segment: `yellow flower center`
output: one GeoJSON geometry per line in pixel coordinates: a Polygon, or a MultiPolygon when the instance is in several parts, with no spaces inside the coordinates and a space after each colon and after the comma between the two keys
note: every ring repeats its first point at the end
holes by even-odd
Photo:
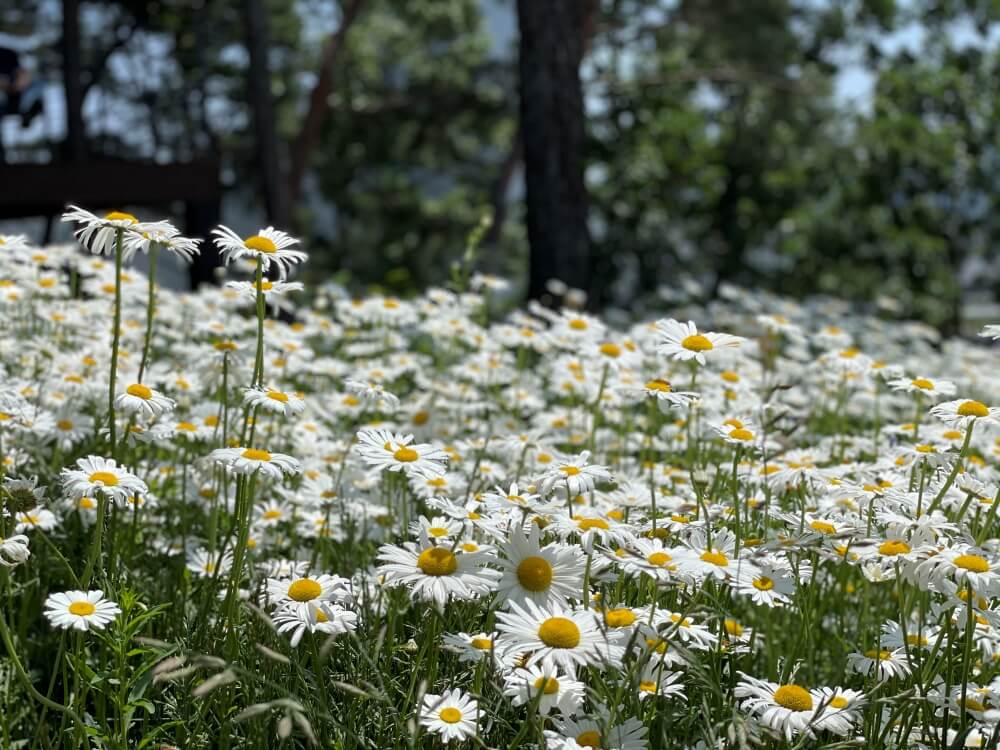
{"type": "Polygon", "coordinates": [[[724,626],[727,633],[731,636],[738,637],[742,636],[744,629],[742,625],[735,620],[731,619],[724,619],[724,626]]]}
{"type": "Polygon", "coordinates": [[[578,318],[570,320],[568,324],[571,329],[580,331],[581,330],[585,330],[589,327],[585,320],[578,318]]]}
{"type": "Polygon", "coordinates": [[[810,523],[810,528],[823,534],[832,534],[836,532],[836,529],[834,525],[828,522],[819,520],[815,520],[810,523]]]}
{"type": "Polygon", "coordinates": [[[553,576],[553,569],[550,563],[545,558],[538,556],[530,556],[523,559],[517,568],[516,573],[519,583],[526,589],[533,592],[540,592],[549,589],[553,576]]]}
{"type": "Polygon", "coordinates": [[[601,734],[596,730],[588,730],[577,736],[576,741],[578,745],[596,750],[601,747],[601,734]]]}
{"type": "Polygon", "coordinates": [[[774,699],[777,704],[792,711],[807,711],[812,709],[812,697],[808,691],[801,687],[793,684],[787,684],[779,687],[774,693],[774,699]]]}
{"type": "Polygon", "coordinates": [[[88,616],[93,614],[97,610],[94,604],[85,600],[79,600],[71,603],[68,608],[70,613],[76,616],[88,616]]]}
{"type": "Polygon", "coordinates": [[[700,557],[701,560],[720,567],[727,567],[729,561],[727,557],[722,553],[710,551],[705,551],[700,557]]]}
{"type": "Polygon", "coordinates": [[[471,639],[471,646],[476,649],[487,651],[491,650],[493,646],[492,640],[487,638],[477,638],[479,637],[471,639]]]}
{"type": "Polygon", "coordinates": [[[909,553],[911,550],[910,546],[903,540],[888,540],[879,546],[878,550],[881,555],[888,556],[894,556],[909,553]]]}
{"type": "Polygon", "coordinates": [[[570,465],[559,466],[560,471],[569,476],[574,476],[580,474],[580,470],[577,466],[570,465]]]}
{"type": "Polygon", "coordinates": [[[955,558],[953,562],[958,567],[972,572],[981,573],[985,573],[989,571],[990,567],[989,562],[984,558],[980,556],[972,554],[964,554],[955,558]]]}
{"type": "Polygon", "coordinates": [[[933,382],[927,379],[923,378],[912,379],[911,384],[915,387],[924,390],[933,390],[934,386],[933,382]]]}
{"type": "Polygon", "coordinates": [[[73,429],[74,425],[72,421],[68,420],[59,420],[56,427],[62,431],[69,431],[73,429]]]}
{"type": "Polygon", "coordinates": [[[729,431],[729,437],[736,440],[743,441],[749,441],[753,440],[753,434],[751,431],[744,428],[737,428],[729,431]]]}
{"type": "Polygon", "coordinates": [[[551,617],[542,622],[537,633],[538,637],[545,645],[553,648],[570,649],[577,647],[580,641],[581,635],[579,628],[573,620],[562,617],[551,617]]]}
{"type": "Polygon", "coordinates": [[[577,521],[578,528],[582,531],[588,531],[592,529],[599,529],[606,530],[610,528],[608,523],[604,520],[599,518],[585,518],[577,521]]]}
{"type": "Polygon", "coordinates": [[[766,576],[760,576],[762,577],[756,578],[752,581],[752,585],[758,590],[763,591],[771,591],[774,587],[774,581],[770,578],[766,576]]]}
{"type": "Polygon", "coordinates": [[[865,652],[865,656],[870,659],[885,660],[889,660],[891,656],[891,652],[887,650],[879,650],[871,649],[865,652]]]}
{"type": "Polygon", "coordinates": [[[419,454],[414,450],[406,446],[402,446],[393,453],[393,458],[398,461],[403,462],[411,462],[415,461],[419,458],[419,454]]]}
{"type": "Polygon", "coordinates": [[[192,423],[188,422],[178,422],[175,428],[177,430],[192,432],[197,432],[197,426],[192,423]]]}
{"type": "Polygon", "coordinates": [[[292,582],[288,589],[288,596],[292,599],[299,602],[307,602],[315,599],[320,596],[322,589],[321,585],[315,580],[308,578],[302,578],[292,582]]]}
{"type": "Polygon", "coordinates": [[[151,389],[144,385],[140,384],[131,384],[126,390],[127,394],[146,400],[152,399],[152,393],[151,389]]]}
{"type": "Polygon", "coordinates": [[[128,213],[116,211],[113,211],[106,214],[104,218],[107,221],[124,221],[130,224],[135,224],[139,222],[134,215],[128,213]]]}
{"type": "Polygon", "coordinates": [[[645,389],[648,390],[666,393],[672,392],[671,385],[666,379],[654,379],[649,381],[645,385],[645,389]]]}
{"type": "Polygon", "coordinates": [[[434,576],[445,576],[453,574],[458,566],[457,558],[451,551],[440,547],[430,547],[422,552],[418,558],[417,565],[425,575],[434,576]]]}
{"type": "Polygon", "coordinates": [[[604,619],[607,626],[611,628],[618,628],[630,626],[636,621],[636,615],[632,610],[627,608],[620,608],[606,611],[604,619]]]}
{"type": "Polygon", "coordinates": [[[259,449],[249,448],[243,451],[242,456],[245,459],[253,461],[270,461],[272,457],[268,451],[259,449]]]}
{"type": "Polygon", "coordinates": [[[647,557],[647,561],[651,564],[657,566],[666,566],[672,559],[668,553],[662,552],[654,552],[647,557]]]}
{"type": "Polygon", "coordinates": [[[533,682],[535,690],[540,690],[545,694],[550,695],[556,693],[559,688],[559,683],[557,679],[552,677],[539,677],[533,682]]]}
{"type": "Polygon", "coordinates": [[[706,337],[700,334],[696,334],[685,337],[681,342],[681,346],[686,349],[697,352],[712,350],[714,347],[711,341],[706,337]]]}
{"type": "Polygon", "coordinates": [[[89,480],[91,483],[95,483],[99,482],[107,487],[118,486],[118,478],[114,473],[105,471],[98,471],[93,473],[89,476],[89,480]]]}
{"type": "Polygon", "coordinates": [[[830,699],[829,706],[836,709],[841,709],[846,707],[850,703],[846,697],[838,695],[830,699]]]}
{"type": "Polygon", "coordinates": [[[288,395],[280,391],[269,390],[266,394],[266,398],[282,403],[287,403],[289,399],[288,395]]]}
{"type": "Polygon", "coordinates": [[[277,247],[273,241],[265,237],[259,235],[255,235],[245,239],[244,246],[248,249],[253,250],[267,254],[272,254],[277,251],[277,247]]]}
{"type": "Polygon", "coordinates": [[[267,520],[273,520],[282,518],[282,512],[279,510],[273,509],[271,510],[265,511],[262,515],[263,518],[267,520]]]}
{"type": "Polygon", "coordinates": [[[435,526],[431,527],[428,527],[428,533],[432,536],[438,538],[447,536],[449,534],[449,530],[447,528],[439,526],[435,526]]]}
{"type": "Polygon", "coordinates": [[[453,724],[460,722],[462,718],[462,715],[460,710],[453,707],[446,707],[440,711],[439,718],[446,723],[453,724]]]}
{"type": "Polygon", "coordinates": [[[960,404],[956,412],[962,416],[981,417],[985,417],[989,416],[989,410],[987,406],[979,401],[972,400],[968,400],[960,404]]]}

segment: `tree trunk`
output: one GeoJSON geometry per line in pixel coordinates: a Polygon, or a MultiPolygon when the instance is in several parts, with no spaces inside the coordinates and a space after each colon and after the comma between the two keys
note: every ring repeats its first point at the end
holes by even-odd
{"type": "Polygon", "coordinates": [[[275,109],[271,91],[270,74],[268,58],[269,47],[268,20],[263,0],[246,0],[247,45],[249,56],[248,84],[250,101],[254,122],[257,157],[262,184],[262,192],[269,221],[280,228],[287,228],[289,221],[289,213],[286,186],[281,167],[280,143],[277,135],[275,109]]]}
{"type": "Polygon", "coordinates": [[[66,110],[66,125],[65,158],[72,162],[82,161],[86,156],[85,126],[82,113],[84,94],[82,75],[79,16],[79,0],[62,0],[62,30],[61,45],[64,90],[66,110]]]}
{"type": "Polygon", "coordinates": [[[520,112],[525,168],[526,220],[530,251],[529,297],[540,298],[546,293],[545,286],[548,279],[557,278],[573,287],[591,291],[587,198],[584,180],[584,109],[579,69],[584,47],[585,4],[579,0],[517,0],[520,40],[520,112]]]}

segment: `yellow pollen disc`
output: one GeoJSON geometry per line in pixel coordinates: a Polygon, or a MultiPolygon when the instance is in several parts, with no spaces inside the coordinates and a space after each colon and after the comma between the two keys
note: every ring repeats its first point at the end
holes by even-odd
{"type": "Polygon", "coordinates": [[[262,514],[262,517],[267,520],[273,520],[282,518],[282,512],[279,510],[273,509],[267,511],[262,514]]]}
{"type": "Polygon", "coordinates": [[[271,281],[264,279],[261,280],[260,289],[263,291],[269,291],[273,288],[273,284],[271,281]]]}
{"type": "Polygon", "coordinates": [[[751,431],[744,428],[737,428],[729,431],[729,437],[736,440],[743,441],[749,441],[753,440],[753,434],[751,431]]]}
{"type": "Polygon", "coordinates": [[[491,650],[493,646],[492,640],[487,638],[473,638],[471,641],[471,646],[476,649],[487,651],[491,650]]]}
{"type": "Polygon", "coordinates": [[[418,568],[426,575],[433,576],[445,576],[453,574],[457,570],[458,564],[456,556],[449,550],[439,547],[430,547],[422,552],[418,558],[417,563],[418,568]]]}
{"type": "Polygon", "coordinates": [[[881,544],[878,549],[879,553],[885,556],[892,556],[909,553],[911,550],[910,546],[903,540],[888,540],[881,544]]]}
{"type": "Polygon", "coordinates": [[[88,601],[84,600],[80,600],[71,603],[68,608],[68,611],[75,616],[88,616],[93,614],[96,610],[95,605],[88,601]]]}
{"type": "Polygon", "coordinates": [[[592,749],[596,750],[601,747],[601,734],[596,730],[589,730],[578,735],[575,742],[582,747],[592,748],[592,749]]]}
{"type": "Polygon", "coordinates": [[[915,451],[923,453],[934,453],[936,452],[935,448],[931,445],[927,444],[920,444],[915,447],[915,451]]]}
{"type": "Polygon", "coordinates": [[[93,483],[99,482],[108,487],[118,486],[118,478],[114,473],[103,471],[98,471],[93,473],[89,477],[89,481],[93,483]]]}
{"type": "Polygon", "coordinates": [[[812,709],[813,704],[812,697],[807,690],[799,686],[791,684],[787,684],[779,687],[774,693],[774,699],[777,704],[792,711],[808,711],[812,709]]]}
{"type": "Polygon", "coordinates": [[[288,589],[288,596],[292,599],[299,602],[307,602],[316,599],[322,593],[322,586],[316,581],[309,578],[302,578],[291,583],[288,589]]]}
{"type": "Polygon", "coordinates": [[[439,718],[446,723],[453,724],[460,722],[462,718],[462,715],[460,710],[453,707],[446,707],[440,711],[439,718]]]}
{"type": "Polygon", "coordinates": [[[655,379],[648,381],[645,385],[645,389],[648,390],[666,393],[672,392],[671,386],[669,382],[663,379],[655,379]]]}
{"type": "Polygon", "coordinates": [[[741,420],[733,418],[729,418],[724,422],[724,426],[728,426],[732,427],[736,429],[740,429],[744,428],[744,424],[741,420]]]}
{"type": "Polygon", "coordinates": [[[865,656],[871,659],[886,660],[890,659],[891,655],[891,652],[887,650],[878,650],[872,649],[865,652],[865,656]]]}
{"type": "Polygon", "coordinates": [[[428,532],[431,536],[439,538],[447,536],[449,533],[448,529],[444,527],[437,526],[435,527],[429,527],[428,532]]]}
{"type": "Polygon", "coordinates": [[[245,459],[255,461],[270,461],[272,457],[270,453],[265,450],[249,448],[243,451],[242,456],[245,459]]]}
{"type": "Polygon", "coordinates": [[[135,224],[139,222],[134,215],[123,212],[113,211],[106,214],[104,218],[107,221],[124,221],[130,224],[135,224]]]}
{"type": "Polygon", "coordinates": [[[942,433],[942,437],[949,440],[957,440],[963,438],[963,432],[956,430],[949,430],[942,433]]]}
{"type": "Polygon", "coordinates": [[[414,413],[411,419],[412,423],[416,425],[421,425],[426,424],[430,417],[430,414],[426,411],[419,411],[414,413]]]}
{"type": "Polygon", "coordinates": [[[639,690],[642,692],[651,693],[655,693],[657,688],[656,683],[651,681],[644,681],[639,683],[639,690]]]}
{"type": "Polygon", "coordinates": [[[740,377],[737,373],[730,371],[723,371],[719,376],[725,381],[731,383],[736,383],[740,381],[740,377]]]}
{"type": "Polygon", "coordinates": [[[287,403],[289,399],[288,395],[280,391],[268,391],[265,396],[269,399],[283,403],[287,403]]]}
{"type": "Polygon", "coordinates": [[[690,523],[691,518],[686,515],[682,514],[673,514],[669,517],[671,521],[682,524],[686,524],[690,523]]]}
{"type": "Polygon", "coordinates": [[[701,560],[720,567],[727,567],[729,560],[724,554],[716,552],[708,551],[699,556],[701,560]]]}
{"type": "Polygon", "coordinates": [[[317,622],[321,623],[330,621],[329,619],[322,609],[316,609],[316,618],[317,622]]]}
{"type": "Polygon", "coordinates": [[[841,709],[846,707],[850,703],[846,697],[838,695],[831,699],[829,703],[829,706],[836,709],[841,709]]]}
{"type": "Polygon", "coordinates": [[[934,386],[933,382],[927,379],[922,378],[912,379],[911,384],[915,387],[924,390],[933,390],[934,386]]]}
{"type": "Polygon", "coordinates": [[[985,710],[985,705],[981,702],[971,698],[967,698],[964,704],[965,708],[970,711],[981,712],[985,710]]]}
{"type": "Polygon", "coordinates": [[[72,421],[66,420],[59,420],[57,423],[57,428],[63,431],[69,431],[73,429],[74,425],[72,421]]]}
{"type": "Polygon", "coordinates": [[[764,591],[771,591],[774,587],[774,581],[770,578],[766,576],[762,576],[753,580],[752,584],[757,590],[764,591]]]}
{"type": "Polygon", "coordinates": [[[927,638],[921,635],[911,634],[906,636],[906,640],[907,644],[911,646],[926,646],[930,644],[927,638]]]}
{"type": "Polygon", "coordinates": [[[265,237],[259,235],[255,235],[245,239],[244,246],[248,249],[253,250],[267,254],[272,254],[277,251],[277,247],[273,241],[265,237]]]}
{"type": "Polygon", "coordinates": [[[681,346],[686,349],[697,352],[712,350],[714,346],[708,338],[700,334],[688,336],[681,341],[681,346]]]}
{"type": "Polygon", "coordinates": [[[731,619],[724,619],[724,625],[725,629],[728,634],[735,637],[741,637],[744,631],[743,626],[735,620],[731,619]]]}
{"type": "Polygon", "coordinates": [[[979,401],[972,400],[968,400],[959,405],[957,412],[960,416],[985,417],[989,416],[989,410],[987,406],[979,401]]]}
{"type": "Polygon", "coordinates": [[[632,610],[627,608],[607,610],[604,617],[606,625],[611,628],[618,628],[630,626],[636,621],[636,615],[632,610]]]}
{"type": "Polygon", "coordinates": [[[828,522],[819,520],[815,520],[810,523],[810,527],[814,530],[823,534],[832,534],[836,532],[836,529],[834,525],[828,522]]]}
{"type": "Polygon", "coordinates": [[[587,531],[593,529],[599,529],[606,530],[610,528],[607,522],[599,518],[584,518],[577,521],[578,528],[582,531],[587,531]]]}
{"type": "Polygon", "coordinates": [[[148,400],[152,398],[152,393],[151,389],[144,385],[140,384],[132,384],[125,390],[129,395],[140,398],[144,400],[148,400]]]}
{"type": "Polygon", "coordinates": [[[393,458],[398,461],[403,462],[411,462],[415,461],[419,458],[419,454],[414,450],[406,446],[402,446],[393,453],[393,458]]]}
{"type": "Polygon", "coordinates": [[[973,572],[980,573],[984,573],[988,572],[990,568],[989,563],[986,559],[980,556],[972,554],[964,554],[955,558],[953,562],[958,567],[973,572]]]}
{"type": "Polygon", "coordinates": [[[192,432],[197,432],[197,427],[193,423],[187,422],[179,422],[175,427],[176,431],[177,430],[192,432]]]}
{"type": "Polygon", "coordinates": [[[621,347],[611,342],[600,345],[600,352],[605,355],[614,358],[621,356],[621,347]]]}
{"type": "Polygon", "coordinates": [[[567,476],[574,476],[580,474],[580,470],[577,466],[570,465],[559,466],[560,471],[564,473],[567,476]]]}
{"type": "Polygon", "coordinates": [[[559,687],[559,683],[557,679],[552,677],[538,677],[533,684],[535,689],[540,689],[545,694],[550,695],[556,693],[559,687]]]}
{"type": "Polygon", "coordinates": [[[533,592],[539,592],[546,591],[551,584],[553,576],[553,569],[550,563],[545,558],[538,556],[530,556],[523,559],[517,568],[516,573],[518,580],[522,587],[533,592]]]}
{"type": "Polygon", "coordinates": [[[542,622],[537,633],[538,637],[545,645],[553,648],[568,649],[576,648],[579,644],[581,636],[579,628],[573,620],[561,617],[551,617],[542,622]]]}
{"type": "Polygon", "coordinates": [[[587,323],[584,319],[577,318],[577,319],[570,320],[568,324],[571,329],[580,331],[589,328],[587,323]]]}
{"type": "Polygon", "coordinates": [[[668,553],[662,552],[654,552],[647,557],[647,561],[651,564],[657,566],[663,566],[670,562],[672,558],[668,553]]]}

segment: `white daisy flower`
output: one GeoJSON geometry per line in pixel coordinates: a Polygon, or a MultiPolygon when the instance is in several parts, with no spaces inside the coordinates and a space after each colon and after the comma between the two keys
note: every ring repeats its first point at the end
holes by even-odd
{"type": "Polygon", "coordinates": [[[115,602],[106,599],[100,590],[86,592],[77,590],[51,594],[44,602],[44,615],[54,627],[84,631],[91,629],[102,629],[113,620],[121,611],[115,602]]]}
{"type": "Polygon", "coordinates": [[[505,660],[511,663],[521,655],[527,655],[525,666],[543,662],[574,673],[578,666],[598,665],[608,661],[614,663],[620,660],[623,650],[620,646],[609,644],[592,613],[586,610],[557,607],[540,607],[528,599],[523,606],[512,603],[510,612],[497,612],[497,629],[501,634],[498,643],[505,660]]]}
{"type": "Polygon", "coordinates": [[[950,427],[967,429],[972,422],[983,420],[995,425],[1000,423],[1000,407],[990,407],[979,401],[968,399],[959,399],[938,404],[929,410],[932,415],[950,427]]]}
{"type": "Polygon", "coordinates": [[[955,383],[947,380],[929,378],[920,376],[912,379],[902,378],[888,381],[888,385],[894,390],[933,398],[953,395],[957,389],[955,383]]]}
{"type": "Polygon", "coordinates": [[[115,251],[116,239],[120,230],[123,234],[122,247],[124,261],[126,252],[131,256],[136,251],[127,249],[126,235],[130,241],[141,238],[141,232],[147,227],[134,216],[125,212],[113,211],[101,217],[71,204],[62,216],[60,221],[76,223],[79,227],[75,232],[78,241],[92,253],[112,255],[115,251]]]}
{"type": "Polygon", "coordinates": [[[290,249],[300,241],[285,233],[272,227],[259,230],[258,234],[243,238],[227,227],[220,226],[211,233],[216,236],[214,242],[221,252],[224,262],[228,264],[245,257],[260,261],[265,272],[274,264],[278,269],[281,279],[284,280],[290,267],[306,260],[308,256],[305,252],[290,249]]]}
{"type": "Polygon", "coordinates": [[[730,348],[739,347],[745,339],[727,334],[711,332],[700,333],[693,322],[682,323],[674,319],[658,321],[656,327],[661,339],[656,351],[679,360],[695,360],[700,364],[704,365],[706,361],[706,353],[722,348],[730,348]]]}
{"type": "Polygon", "coordinates": [[[560,544],[540,545],[540,530],[537,524],[531,524],[530,532],[526,536],[521,528],[514,526],[506,543],[500,545],[501,557],[499,564],[503,574],[497,588],[497,602],[507,607],[512,603],[520,604],[530,600],[540,606],[564,606],[572,599],[580,599],[582,595],[585,564],[583,553],[579,546],[560,544]]]}
{"type": "Polygon", "coordinates": [[[0,566],[11,568],[26,561],[30,557],[29,542],[28,537],[22,534],[18,534],[13,536],[4,538],[0,536],[0,566]]]}
{"type": "Polygon", "coordinates": [[[610,471],[604,466],[589,463],[590,451],[585,451],[577,456],[563,459],[555,466],[543,474],[538,480],[542,494],[547,495],[554,490],[565,490],[572,496],[592,491],[597,483],[606,483],[614,481],[610,471]]]}
{"type": "Polygon", "coordinates": [[[783,736],[789,742],[796,736],[802,734],[810,737],[814,736],[814,723],[818,717],[819,696],[801,686],[793,684],[779,684],[754,678],[741,672],[741,679],[734,689],[734,695],[738,698],[745,698],[742,704],[743,708],[752,715],[765,727],[783,736]]]}
{"type": "Polygon", "coordinates": [[[383,429],[365,428],[357,433],[359,443],[358,451],[364,461],[378,471],[386,470],[432,477],[444,474],[448,457],[447,453],[428,444],[412,444],[413,435],[402,435],[383,429]]]}
{"type": "Polygon", "coordinates": [[[133,383],[128,386],[125,391],[117,396],[115,400],[115,409],[128,414],[140,415],[148,419],[151,419],[171,410],[175,407],[176,402],[148,386],[138,383],[133,383]]]}
{"type": "Polygon", "coordinates": [[[346,579],[325,574],[314,576],[308,576],[291,579],[283,579],[269,578],[267,582],[267,596],[270,603],[279,610],[287,610],[297,612],[301,617],[312,616],[319,609],[324,609],[336,601],[348,601],[351,597],[350,582],[346,579]]]}
{"type": "Polygon", "coordinates": [[[328,604],[324,606],[306,610],[296,609],[282,609],[271,616],[278,633],[285,635],[291,634],[289,643],[293,648],[297,647],[306,633],[320,633],[328,638],[356,630],[358,618],[356,613],[337,604],[328,604]]]}
{"type": "Polygon", "coordinates": [[[509,697],[514,706],[528,705],[537,700],[537,712],[541,715],[547,715],[557,710],[565,716],[571,716],[580,712],[587,689],[583,683],[552,665],[536,664],[527,667],[514,669],[504,677],[504,694],[509,697]]]}
{"type": "Polygon", "coordinates": [[[264,475],[274,479],[280,479],[285,474],[293,475],[299,473],[301,466],[295,458],[281,453],[271,453],[266,450],[251,448],[224,448],[212,451],[209,455],[210,459],[229,468],[239,474],[252,474],[259,471],[264,475]]]}
{"type": "Polygon", "coordinates": [[[476,701],[459,689],[452,689],[440,695],[424,694],[419,716],[420,724],[430,732],[439,735],[444,742],[467,739],[477,732],[478,712],[478,705],[476,701]]]}
{"type": "Polygon", "coordinates": [[[486,557],[481,553],[468,553],[456,554],[446,546],[433,546],[426,537],[422,537],[420,546],[407,542],[403,546],[383,545],[379,550],[378,559],[383,562],[378,568],[379,575],[383,576],[386,586],[407,586],[414,598],[432,601],[441,610],[449,598],[465,600],[477,598],[494,590],[499,573],[482,565],[486,557]]]}
{"type": "Polygon", "coordinates": [[[253,387],[244,389],[244,405],[275,413],[280,413],[287,417],[302,413],[305,408],[305,403],[298,395],[272,387],[253,387]]]}
{"type": "Polygon", "coordinates": [[[65,468],[61,475],[65,491],[73,500],[85,497],[94,497],[98,492],[121,504],[125,504],[133,495],[142,495],[148,492],[146,484],[131,473],[117,465],[114,459],[107,459],[93,455],[77,460],[75,469],[65,468]]]}
{"type": "Polygon", "coordinates": [[[458,633],[447,633],[443,635],[442,639],[446,647],[457,652],[460,661],[477,663],[484,660],[492,659],[497,634],[481,632],[474,634],[460,632],[458,633]]]}

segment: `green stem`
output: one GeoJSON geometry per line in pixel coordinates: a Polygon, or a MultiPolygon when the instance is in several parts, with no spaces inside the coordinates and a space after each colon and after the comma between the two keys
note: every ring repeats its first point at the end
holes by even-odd
{"type": "Polygon", "coordinates": [[[148,363],[151,345],[153,326],[155,314],[155,279],[158,255],[158,247],[157,243],[152,243],[149,252],[149,266],[148,285],[146,326],[142,358],[139,369],[137,381],[141,383],[148,363]]]}
{"type": "Polygon", "coordinates": [[[114,403],[120,338],[121,316],[121,290],[123,239],[124,230],[120,228],[116,229],[115,251],[115,292],[112,352],[110,367],[108,410],[110,453],[112,459],[116,454],[116,427],[114,403]]]}

